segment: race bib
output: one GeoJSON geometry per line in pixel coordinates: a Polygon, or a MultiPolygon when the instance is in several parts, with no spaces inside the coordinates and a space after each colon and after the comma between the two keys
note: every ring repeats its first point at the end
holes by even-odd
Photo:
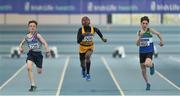
{"type": "Polygon", "coordinates": [[[142,47],[146,47],[150,45],[150,43],[148,39],[142,39],[140,42],[140,46],[142,47]]]}
{"type": "Polygon", "coordinates": [[[83,40],[83,41],[88,42],[94,41],[93,40],[93,36],[85,36],[83,40]]]}
{"type": "Polygon", "coordinates": [[[32,49],[38,49],[39,48],[39,44],[37,43],[31,43],[33,44],[29,44],[29,48],[32,49]]]}

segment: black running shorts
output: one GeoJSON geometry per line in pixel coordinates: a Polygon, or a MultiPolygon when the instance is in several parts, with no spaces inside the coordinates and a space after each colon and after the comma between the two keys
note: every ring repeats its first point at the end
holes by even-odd
{"type": "Polygon", "coordinates": [[[43,58],[42,53],[40,52],[29,51],[27,54],[26,64],[28,59],[29,60],[35,63],[35,64],[38,68],[42,68],[43,58]]]}
{"type": "Polygon", "coordinates": [[[140,53],[139,55],[140,63],[144,63],[146,59],[146,58],[150,58],[152,61],[153,53],[154,52],[150,52],[148,53],[140,53]]]}

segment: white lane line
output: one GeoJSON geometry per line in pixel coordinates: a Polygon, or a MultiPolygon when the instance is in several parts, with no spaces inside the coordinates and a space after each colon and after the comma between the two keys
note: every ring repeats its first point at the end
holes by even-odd
{"type": "MultiPolygon", "coordinates": [[[[179,87],[171,81],[164,76],[159,72],[156,70],[156,73],[167,82],[178,90],[180,91],[180,87],[179,87]]],[[[170,59],[179,63],[180,63],[180,60],[172,56],[169,56],[169,60],[170,59]]]]}
{"type": "Polygon", "coordinates": [[[0,91],[10,82],[23,70],[26,66],[26,64],[25,64],[12,76],[4,83],[2,83],[4,84],[0,86],[0,91]]]}
{"type": "MultiPolygon", "coordinates": [[[[180,90],[180,87],[179,87],[171,81],[164,76],[159,72],[156,70],[155,71],[157,74],[159,76],[167,82],[178,90],[180,90]]],[[[169,60],[170,58],[172,60],[180,63],[180,60],[176,58],[172,57],[174,56],[169,56],[169,60]]]]}
{"type": "Polygon", "coordinates": [[[56,94],[56,96],[59,96],[60,94],[60,93],[64,79],[65,74],[68,66],[69,65],[70,57],[67,57],[66,61],[65,62],[64,68],[63,68],[61,76],[59,81],[58,88],[56,94]]]}
{"type": "Polygon", "coordinates": [[[106,60],[102,55],[101,57],[101,61],[102,59],[103,63],[109,72],[113,80],[121,95],[121,96],[125,96],[125,95],[121,87],[120,86],[119,82],[118,81],[115,77],[113,73],[106,60]]]}
{"type": "Polygon", "coordinates": [[[161,74],[161,73],[156,70],[155,72],[158,74],[156,75],[158,75],[167,82],[178,90],[180,91],[180,87],[179,87],[171,81],[161,74]]]}
{"type": "Polygon", "coordinates": [[[177,58],[173,56],[169,56],[169,60],[170,59],[179,63],[180,63],[180,60],[177,58]]]}

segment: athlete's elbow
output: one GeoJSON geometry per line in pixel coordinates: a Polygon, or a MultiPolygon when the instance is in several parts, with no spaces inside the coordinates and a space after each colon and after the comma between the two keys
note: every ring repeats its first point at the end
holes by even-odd
{"type": "Polygon", "coordinates": [[[42,44],[46,47],[48,47],[48,43],[46,42],[45,42],[42,44]]]}
{"type": "Polygon", "coordinates": [[[158,31],[156,35],[159,36],[161,35],[158,31]]]}

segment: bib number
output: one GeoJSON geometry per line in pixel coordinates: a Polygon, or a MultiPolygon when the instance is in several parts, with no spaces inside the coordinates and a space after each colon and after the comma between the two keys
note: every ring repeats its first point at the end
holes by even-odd
{"type": "Polygon", "coordinates": [[[83,40],[83,41],[88,42],[94,41],[93,40],[93,36],[85,36],[83,40]]]}
{"type": "Polygon", "coordinates": [[[38,43],[33,43],[35,44],[30,44],[29,47],[31,49],[38,49],[39,47],[38,43]]]}
{"type": "Polygon", "coordinates": [[[148,40],[141,40],[140,43],[141,48],[142,47],[146,47],[150,45],[150,44],[148,40]]]}

